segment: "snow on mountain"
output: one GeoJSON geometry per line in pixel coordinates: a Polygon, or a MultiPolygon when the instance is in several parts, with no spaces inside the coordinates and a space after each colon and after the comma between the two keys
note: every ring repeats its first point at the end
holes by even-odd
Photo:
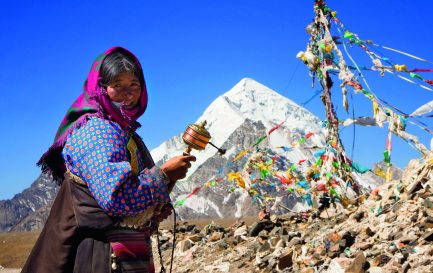
{"type": "MultiPolygon", "coordinates": [[[[223,167],[241,151],[246,148],[251,147],[258,138],[265,135],[270,129],[283,122],[282,127],[272,133],[265,141],[267,147],[290,146],[300,138],[310,132],[315,133],[308,141],[308,146],[322,147],[324,143],[324,135],[320,120],[309,111],[271,89],[249,78],[244,78],[227,92],[215,99],[198,119],[195,123],[199,123],[206,119],[207,123],[206,128],[212,136],[211,142],[220,147],[226,148],[228,152],[223,156],[218,155],[217,150],[211,147],[199,152],[195,151],[191,152],[198,158],[193,164],[184,183],[177,183],[172,198],[177,199],[184,197],[194,188],[216,177],[215,170],[223,167]]],[[[185,217],[213,216],[218,217],[241,215],[242,206],[252,206],[245,190],[239,189],[232,194],[214,189],[207,189],[205,193],[201,193],[189,199],[180,210],[180,214],[185,213],[185,217]],[[221,207],[225,207],[231,211],[223,211],[221,207]],[[183,207],[193,210],[192,214],[183,207]],[[228,208],[234,205],[234,211],[228,208]],[[226,201],[230,198],[231,202],[226,201]],[[231,197],[234,193],[235,197],[231,197]]],[[[151,151],[154,161],[160,164],[173,156],[180,155],[186,149],[180,133],[151,151]]],[[[302,159],[311,159],[312,151],[299,147],[288,153],[287,157],[292,164],[302,159]]],[[[293,206],[300,206],[295,199],[293,206]]],[[[226,173],[231,170],[225,169],[226,173]]]]}
{"type": "MultiPolygon", "coordinates": [[[[196,124],[206,119],[207,123],[206,129],[210,132],[212,137],[211,142],[218,146],[222,146],[233,132],[248,119],[256,122],[261,121],[268,131],[269,130],[280,123],[285,122],[281,128],[270,135],[270,146],[289,146],[294,139],[308,132],[313,131],[317,132],[321,127],[321,121],[309,111],[293,102],[289,99],[250,78],[244,78],[230,90],[213,101],[198,120],[197,118],[196,124]]],[[[186,147],[182,140],[180,133],[179,135],[172,138],[151,151],[153,157],[155,162],[165,161],[173,156],[182,154],[186,147]]],[[[193,153],[197,156],[197,160],[190,170],[189,175],[192,175],[197,168],[205,161],[217,153],[216,149],[210,147],[202,151],[193,153]]],[[[323,134],[320,132],[311,138],[311,143],[317,146],[323,145],[323,134]]],[[[298,152],[293,156],[297,159],[305,158],[305,154],[298,152]]],[[[230,158],[233,154],[229,150],[225,157],[230,158]]]]}

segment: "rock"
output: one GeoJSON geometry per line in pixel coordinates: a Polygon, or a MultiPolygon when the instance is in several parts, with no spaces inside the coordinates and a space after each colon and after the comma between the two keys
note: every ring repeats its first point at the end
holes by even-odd
{"type": "Polygon", "coordinates": [[[282,231],[282,227],[275,226],[272,230],[273,231],[269,232],[269,236],[284,235],[282,231]]]}
{"type": "Polygon", "coordinates": [[[342,236],[342,240],[340,241],[340,245],[344,248],[348,248],[352,246],[355,241],[355,237],[357,237],[351,232],[347,232],[342,236]]]}
{"type": "Polygon", "coordinates": [[[433,209],[428,209],[426,210],[425,211],[425,215],[429,217],[432,217],[433,219],[433,209]]]}
{"type": "Polygon", "coordinates": [[[401,253],[397,253],[394,255],[394,259],[400,264],[403,264],[404,263],[406,259],[404,255],[401,253]]]}
{"type": "Polygon", "coordinates": [[[429,197],[425,199],[424,202],[424,206],[427,208],[432,208],[433,206],[433,197],[429,197]]]}
{"type": "Polygon", "coordinates": [[[416,181],[411,184],[407,187],[407,193],[410,194],[411,194],[421,189],[422,189],[422,182],[423,181],[419,180],[417,181],[416,181]]]}
{"type": "Polygon", "coordinates": [[[301,238],[297,237],[296,237],[292,239],[291,240],[288,244],[288,248],[289,247],[301,244],[303,243],[303,240],[301,238]]]}
{"type": "Polygon", "coordinates": [[[193,231],[191,230],[195,229],[195,225],[191,225],[187,223],[189,222],[185,222],[180,226],[178,227],[178,231],[183,233],[193,231]]]}
{"type": "Polygon", "coordinates": [[[356,213],[355,213],[353,217],[357,222],[360,222],[362,218],[366,217],[365,216],[365,212],[364,211],[360,211],[356,213]]]}
{"type": "Polygon", "coordinates": [[[397,215],[395,215],[395,214],[391,212],[387,214],[385,220],[385,221],[389,223],[393,222],[397,219],[397,215]]]}
{"type": "Polygon", "coordinates": [[[282,271],[286,269],[290,269],[292,267],[293,263],[293,253],[290,249],[289,251],[283,254],[278,258],[277,271],[281,272],[282,271]]]}
{"type": "Polygon", "coordinates": [[[282,248],[286,247],[285,246],[285,240],[281,239],[276,243],[275,248],[275,249],[282,248]]]}
{"type": "Polygon", "coordinates": [[[364,272],[364,265],[366,261],[366,259],[364,254],[361,250],[360,252],[356,253],[354,258],[352,261],[352,262],[346,270],[346,272],[355,273],[359,273],[364,272]]]}
{"type": "Polygon", "coordinates": [[[371,247],[372,245],[371,243],[365,242],[357,242],[355,243],[354,243],[352,247],[362,250],[365,250],[371,247]]]}
{"type": "Polygon", "coordinates": [[[288,236],[290,240],[291,239],[295,237],[301,237],[301,233],[296,231],[297,232],[288,232],[288,236]]]}
{"type": "Polygon", "coordinates": [[[269,236],[268,231],[264,230],[262,230],[258,235],[258,237],[265,239],[267,239],[269,236]]]}
{"type": "Polygon", "coordinates": [[[334,258],[331,262],[328,268],[327,273],[344,273],[348,272],[346,270],[350,265],[352,263],[352,259],[348,258],[334,258]]]}
{"type": "Polygon", "coordinates": [[[337,233],[334,233],[330,234],[327,236],[328,240],[329,240],[333,243],[336,243],[342,239],[342,237],[337,233]]]}
{"type": "Polygon", "coordinates": [[[223,262],[216,265],[208,265],[203,268],[206,271],[211,272],[218,271],[216,272],[226,273],[230,272],[230,263],[228,262],[223,262]]]}
{"type": "Polygon", "coordinates": [[[178,244],[179,251],[182,253],[185,252],[189,249],[194,245],[192,241],[188,239],[186,239],[182,241],[178,244]]]}
{"type": "Polygon", "coordinates": [[[193,242],[195,243],[201,241],[203,237],[201,234],[194,234],[187,237],[187,238],[193,242]]]}
{"type": "Polygon", "coordinates": [[[215,232],[209,237],[209,241],[212,242],[214,242],[222,239],[224,235],[224,233],[220,232],[215,232]]]}
{"type": "Polygon", "coordinates": [[[240,236],[244,236],[247,235],[247,226],[245,225],[242,226],[236,229],[234,233],[234,237],[240,236]]]}
{"type": "Polygon", "coordinates": [[[262,221],[258,222],[257,222],[252,225],[249,232],[249,236],[257,236],[266,226],[266,222],[262,221]]]}
{"type": "MultiPolygon", "coordinates": [[[[403,231],[399,231],[397,232],[393,232],[388,234],[387,239],[390,240],[398,240],[403,237],[406,233],[403,231]]],[[[382,234],[384,234],[383,232],[382,234]]]]}
{"type": "Polygon", "coordinates": [[[374,259],[371,263],[371,265],[376,266],[382,266],[389,262],[390,259],[392,259],[388,256],[384,254],[382,254],[380,255],[375,258],[374,259]]]}
{"type": "Polygon", "coordinates": [[[338,215],[337,211],[333,209],[326,209],[321,212],[319,217],[323,219],[329,219],[334,217],[338,215]]]}
{"type": "Polygon", "coordinates": [[[275,248],[277,244],[281,241],[282,241],[280,237],[279,236],[273,237],[267,241],[270,243],[271,247],[275,248]]]}
{"type": "Polygon", "coordinates": [[[418,236],[414,235],[408,235],[406,236],[402,236],[399,240],[401,243],[408,244],[414,241],[418,240],[418,236]]]}
{"type": "Polygon", "coordinates": [[[405,273],[409,271],[409,269],[411,269],[410,263],[409,262],[405,262],[402,267],[402,272],[405,273]]]}
{"type": "Polygon", "coordinates": [[[381,267],[370,267],[368,271],[370,273],[383,273],[383,271],[381,267]]]}
{"type": "Polygon", "coordinates": [[[223,239],[220,240],[216,243],[217,247],[221,250],[227,249],[231,246],[223,239]]]}
{"type": "Polygon", "coordinates": [[[328,251],[331,252],[335,252],[339,253],[341,248],[340,244],[335,244],[331,246],[328,251]]]}
{"type": "Polygon", "coordinates": [[[265,253],[269,252],[271,249],[271,244],[270,246],[269,242],[265,242],[257,251],[258,252],[257,254],[261,256],[265,253]]]}
{"type": "Polygon", "coordinates": [[[433,241],[433,230],[431,231],[426,233],[422,238],[423,240],[431,242],[433,241]]]}
{"type": "Polygon", "coordinates": [[[210,224],[206,225],[202,231],[203,234],[205,235],[209,235],[213,232],[216,231],[223,232],[226,230],[222,226],[213,222],[210,224]]]}

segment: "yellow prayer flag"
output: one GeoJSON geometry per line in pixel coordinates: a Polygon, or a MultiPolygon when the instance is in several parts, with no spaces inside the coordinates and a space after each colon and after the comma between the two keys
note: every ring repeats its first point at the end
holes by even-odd
{"type": "Polygon", "coordinates": [[[233,162],[237,161],[239,159],[249,151],[249,148],[239,153],[232,161],[233,162]]]}
{"type": "Polygon", "coordinates": [[[379,111],[377,102],[375,101],[377,100],[373,100],[373,114],[376,115],[377,115],[379,111]]]}
{"type": "Polygon", "coordinates": [[[386,174],[384,173],[382,169],[376,168],[378,169],[375,169],[374,173],[378,176],[384,178],[384,179],[386,178],[386,174]]]}
{"type": "Polygon", "coordinates": [[[390,182],[392,179],[392,171],[390,167],[388,167],[386,174],[386,182],[390,182]]]}

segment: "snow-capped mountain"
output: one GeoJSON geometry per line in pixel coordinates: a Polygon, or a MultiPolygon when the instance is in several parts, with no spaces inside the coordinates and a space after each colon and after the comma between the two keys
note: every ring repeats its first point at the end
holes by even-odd
{"type": "MultiPolygon", "coordinates": [[[[285,122],[280,129],[272,133],[269,142],[270,146],[289,146],[296,138],[308,132],[317,131],[321,129],[321,121],[309,111],[276,92],[250,78],[244,78],[230,90],[213,101],[198,120],[197,118],[196,124],[206,119],[207,123],[206,129],[210,132],[212,137],[211,141],[217,146],[223,146],[235,130],[237,129],[248,120],[255,122],[261,122],[266,130],[269,130],[280,123],[285,122]]],[[[155,162],[164,161],[169,158],[176,155],[182,154],[186,147],[179,134],[151,151],[152,156],[155,162]]],[[[204,163],[207,159],[216,155],[217,151],[212,148],[208,148],[196,154],[197,160],[190,170],[189,175],[193,175],[196,169],[204,163]]],[[[311,138],[311,145],[323,146],[323,132],[319,132],[311,138]]],[[[292,160],[299,160],[307,156],[301,151],[296,151],[292,156],[292,160]]],[[[229,158],[235,153],[236,147],[227,147],[228,151],[224,157],[229,158]]]]}
{"type": "MultiPolygon", "coordinates": [[[[271,129],[284,122],[280,128],[276,130],[262,143],[263,147],[269,147],[277,154],[276,147],[282,146],[290,147],[294,141],[310,132],[314,132],[313,136],[309,138],[306,147],[322,147],[324,143],[324,136],[321,126],[321,120],[304,108],[298,105],[289,99],[250,78],[244,78],[230,90],[217,98],[209,106],[195,123],[207,120],[206,128],[212,136],[211,142],[228,150],[224,156],[219,155],[216,149],[209,147],[202,151],[192,151],[197,158],[190,170],[186,179],[177,183],[171,198],[175,200],[184,197],[192,190],[217,177],[222,173],[224,174],[245,164],[246,159],[239,160],[238,164],[230,166],[229,162],[241,151],[252,146],[258,138],[265,135],[271,129]]],[[[205,216],[216,217],[240,216],[246,213],[245,206],[250,207],[250,201],[245,190],[238,189],[231,194],[219,187],[207,187],[198,194],[191,197],[178,209],[179,214],[184,218],[205,216]]],[[[186,147],[180,133],[151,151],[152,156],[157,164],[161,164],[173,156],[182,154],[186,147]]],[[[298,162],[303,159],[312,159],[312,150],[299,147],[285,154],[286,164],[298,162]]]]}

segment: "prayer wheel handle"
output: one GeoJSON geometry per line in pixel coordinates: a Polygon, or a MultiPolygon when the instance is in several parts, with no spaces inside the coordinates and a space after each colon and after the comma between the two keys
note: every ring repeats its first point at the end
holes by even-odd
{"type": "Polygon", "coordinates": [[[226,153],[226,149],[219,148],[209,141],[211,137],[210,133],[205,129],[207,123],[205,119],[204,121],[199,124],[190,124],[186,129],[182,137],[183,141],[188,145],[187,149],[183,153],[184,155],[188,155],[191,153],[192,149],[201,150],[205,149],[207,144],[209,144],[217,149],[221,156],[226,153]]]}

